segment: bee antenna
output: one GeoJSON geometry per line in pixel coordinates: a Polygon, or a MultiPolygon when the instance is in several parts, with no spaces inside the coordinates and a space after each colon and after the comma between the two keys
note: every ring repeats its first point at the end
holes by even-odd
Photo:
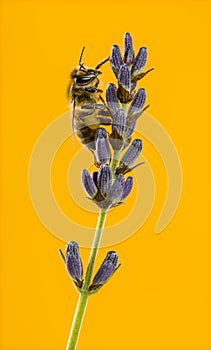
{"type": "Polygon", "coordinates": [[[83,46],[80,56],[79,61],[79,65],[83,67],[83,63],[81,63],[83,55],[85,48],[85,46],[83,46]]]}

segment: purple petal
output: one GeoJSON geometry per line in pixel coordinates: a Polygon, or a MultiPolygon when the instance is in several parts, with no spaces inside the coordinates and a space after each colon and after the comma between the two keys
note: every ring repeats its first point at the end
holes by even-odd
{"type": "Polygon", "coordinates": [[[136,124],[136,122],[133,122],[131,125],[126,128],[125,134],[128,139],[131,137],[134,131],[136,124]]]}
{"type": "Polygon", "coordinates": [[[132,38],[130,34],[130,33],[126,32],[124,38],[124,60],[123,58],[124,63],[128,65],[132,64],[134,57],[134,51],[133,47],[132,38]]]}
{"type": "Polygon", "coordinates": [[[110,61],[111,67],[113,71],[116,76],[118,75],[118,72],[120,68],[123,63],[119,47],[118,45],[113,45],[111,50],[110,61]]]}
{"type": "Polygon", "coordinates": [[[144,88],[142,88],[138,90],[129,108],[128,112],[128,116],[133,115],[131,114],[135,114],[141,111],[145,103],[146,99],[146,92],[144,88]]]}
{"type": "Polygon", "coordinates": [[[113,132],[115,130],[117,131],[119,135],[123,136],[125,130],[126,122],[126,114],[124,110],[120,109],[119,109],[115,115],[113,119],[112,128],[113,132]]]}
{"type": "Polygon", "coordinates": [[[98,186],[100,190],[101,193],[106,197],[108,192],[110,189],[112,181],[112,174],[110,166],[106,164],[105,164],[101,166],[98,175],[98,186]]]}
{"type": "Polygon", "coordinates": [[[79,281],[82,282],[83,270],[82,262],[80,257],[78,244],[76,242],[72,241],[73,242],[69,242],[66,247],[66,267],[68,272],[73,280],[80,286],[79,283],[80,285],[79,281]]]}
{"type": "Polygon", "coordinates": [[[123,193],[121,199],[121,201],[125,199],[130,193],[132,189],[133,185],[133,179],[130,175],[130,177],[128,177],[125,183],[123,193]]]}
{"type": "Polygon", "coordinates": [[[117,97],[117,90],[115,84],[111,83],[109,83],[106,90],[106,99],[108,106],[113,112],[117,112],[117,111],[119,108],[119,103],[117,97]]]}
{"type": "Polygon", "coordinates": [[[141,47],[137,55],[134,60],[132,67],[132,75],[136,75],[142,71],[146,63],[147,57],[147,48],[145,47],[141,47]]]}
{"type": "Polygon", "coordinates": [[[89,173],[86,169],[83,169],[82,174],[82,184],[84,188],[88,195],[92,198],[96,195],[97,191],[97,189],[94,183],[92,178],[89,173]]]}
{"type": "Polygon", "coordinates": [[[105,284],[108,279],[112,274],[115,271],[118,260],[118,256],[116,252],[114,251],[109,251],[106,256],[99,269],[94,277],[92,284],[93,286],[96,285],[101,285],[105,284]]]}
{"type": "Polygon", "coordinates": [[[111,156],[109,147],[109,143],[107,137],[107,133],[105,129],[103,128],[98,128],[95,134],[96,142],[96,159],[98,163],[104,164],[108,164],[110,161],[111,156]]]}
{"type": "Polygon", "coordinates": [[[120,164],[125,164],[129,167],[134,163],[140,154],[142,149],[142,141],[139,139],[135,139],[130,146],[126,152],[123,156],[120,162],[120,164]]]}
{"type": "Polygon", "coordinates": [[[123,86],[125,90],[130,91],[131,83],[131,75],[129,67],[126,65],[122,65],[120,68],[118,75],[118,81],[119,85],[121,85],[123,86]]]}
{"type": "Polygon", "coordinates": [[[125,183],[124,176],[121,174],[119,174],[114,181],[114,182],[108,194],[108,200],[110,200],[112,202],[118,202],[121,198],[123,192],[124,186],[124,181],[125,183]]]}

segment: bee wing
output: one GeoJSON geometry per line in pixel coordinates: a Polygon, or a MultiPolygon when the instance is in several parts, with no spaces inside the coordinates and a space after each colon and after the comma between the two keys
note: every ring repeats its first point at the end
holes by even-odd
{"type": "Polygon", "coordinates": [[[110,112],[105,104],[95,103],[97,104],[91,104],[85,105],[81,107],[81,110],[86,111],[84,114],[86,116],[93,114],[91,113],[95,114],[96,121],[97,119],[101,125],[111,125],[112,121],[112,117],[111,112],[110,112]]]}
{"type": "MultiPolygon", "coordinates": [[[[74,100],[73,99],[73,104],[71,104],[70,109],[70,114],[72,130],[72,142],[74,146],[74,132],[76,131],[77,135],[80,141],[80,137],[84,138],[84,130],[90,130],[90,134],[92,138],[94,136],[93,131],[97,130],[101,125],[111,125],[112,123],[112,118],[107,109],[106,109],[104,104],[96,103],[88,104],[80,106],[77,106],[74,100]]],[[[87,136],[85,137],[88,137],[88,133],[87,136]]]]}

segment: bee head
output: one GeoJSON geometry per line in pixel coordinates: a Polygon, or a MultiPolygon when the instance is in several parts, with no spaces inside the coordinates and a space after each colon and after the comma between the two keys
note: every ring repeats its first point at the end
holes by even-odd
{"type": "Polygon", "coordinates": [[[92,68],[88,68],[83,66],[83,69],[81,69],[81,66],[76,66],[71,72],[71,77],[77,85],[85,85],[91,82],[95,79],[96,79],[99,74],[102,74],[102,72],[92,68]]]}
{"type": "Polygon", "coordinates": [[[79,61],[79,65],[72,70],[70,76],[71,78],[76,84],[81,86],[86,85],[90,83],[97,78],[98,74],[99,75],[103,73],[97,69],[99,68],[98,66],[94,68],[89,68],[85,66],[84,67],[84,63],[82,63],[82,59],[85,47],[83,47],[80,56],[79,61]]]}

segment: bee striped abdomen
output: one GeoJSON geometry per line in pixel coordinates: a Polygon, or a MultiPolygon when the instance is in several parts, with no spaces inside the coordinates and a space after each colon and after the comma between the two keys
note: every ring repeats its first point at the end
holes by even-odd
{"type": "MultiPolygon", "coordinates": [[[[95,133],[97,129],[100,125],[100,120],[99,120],[97,115],[97,111],[92,108],[90,109],[85,110],[80,108],[77,108],[76,110],[74,122],[74,128],[76,132],[77,137],[79,138],[80,142],[88,148],[92,150],[95,150],[95,133]]],[[[92,106],[94,105],[90,105],[90,107],[92,106]]]]}

